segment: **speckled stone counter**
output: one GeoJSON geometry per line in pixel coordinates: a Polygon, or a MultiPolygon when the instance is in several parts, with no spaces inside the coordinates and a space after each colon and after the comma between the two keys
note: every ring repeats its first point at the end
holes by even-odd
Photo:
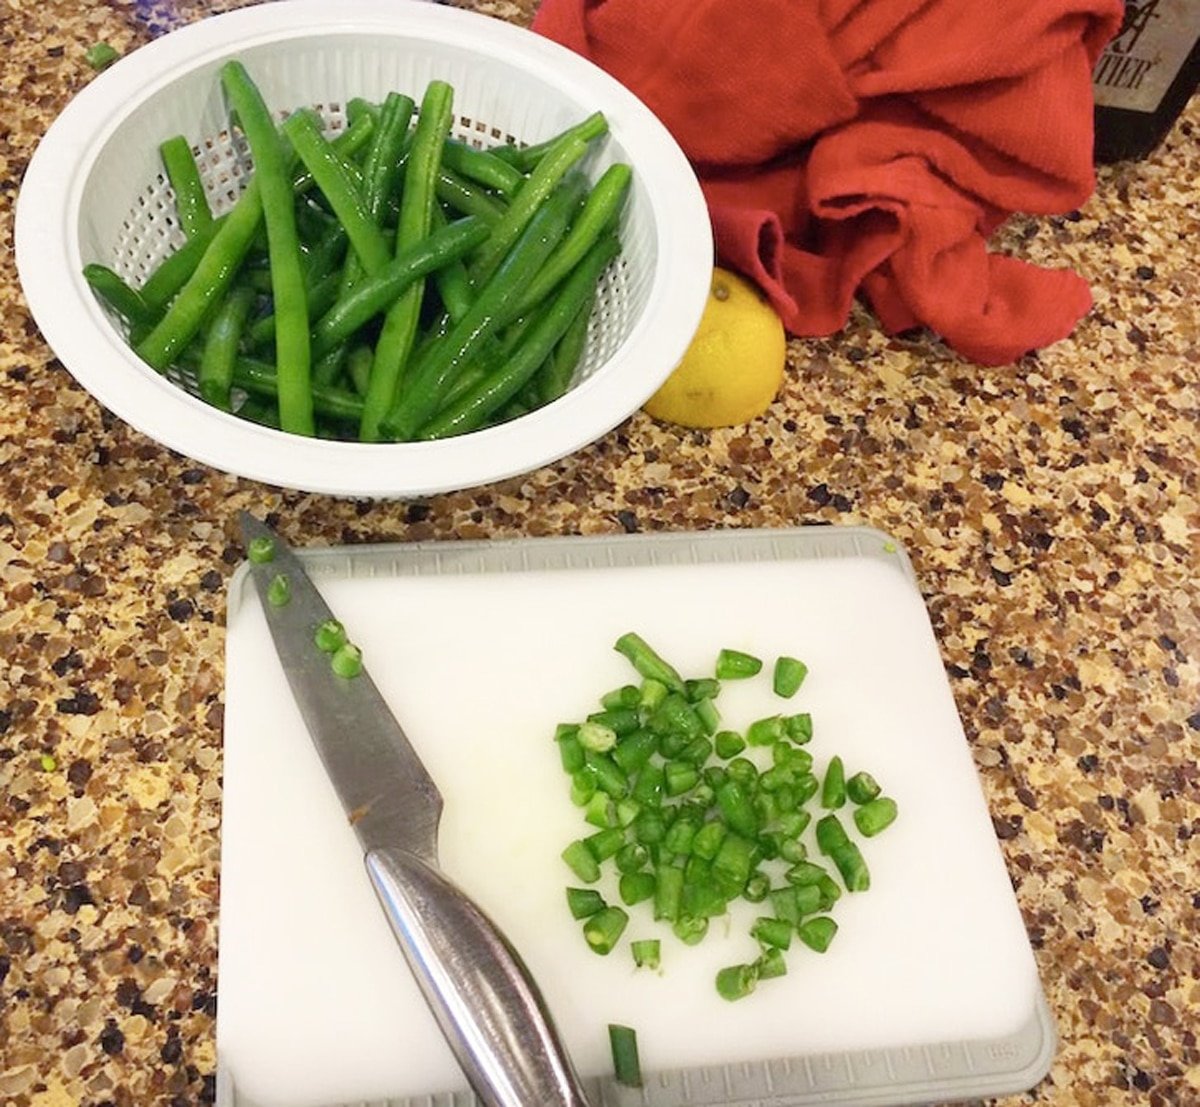
{"type": "MultiPolygon", "coordinates": [[[[1093,281],[1097,306],[1072,337],[1014,366],[988,370],[962,362],[931,341],[887,339],[863,312],[831,340],[792,342],[786,388],[766,416],[743,428],[702,434],[656,425],[640,413],[599,442],[554,466],[483,489],[407,502],[353,502],[289,493],[219,474],[162,449],[102,410],[54,359],[25,311],[12,261],[12,210],[25,165],[45,126],[91,75],[83,50],[102,39],[124,51],[201,12],[151,4],[5,0],[0,18],[0,598],[0,1103],[29,1107],[206,1103],[214,1096],[225,585],[240,558],[233,518],[240,507],[267,514],[297,545],[862,522],[892,533],[912,554],[1062,1040],[1050,1078],[1021,1102],[1061,1105],[1200,1104],[1200,946],[1200,797],[1200,273],[1200,102],[1148,163],[1103,170],[1096,197],[1067,217],[1012,220],[999,245],[1021,257],[1075,267],[1093,281]]],[[[529,19],[529,0],[477,6],[516,23],[529,19]]]]}

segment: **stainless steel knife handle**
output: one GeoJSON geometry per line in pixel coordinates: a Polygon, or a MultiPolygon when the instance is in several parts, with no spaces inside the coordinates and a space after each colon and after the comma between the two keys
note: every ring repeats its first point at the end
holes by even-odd
{"type": "Polygon", "coordinates": [[[470,1084],[486,1107],[588,1107],[588,1102],[540,994],[518,954],[482,910],[434,866],[414,854],[393,848],[376,848],[365,855],[366,868],[395,935],[423,993],[470,1084]]]}

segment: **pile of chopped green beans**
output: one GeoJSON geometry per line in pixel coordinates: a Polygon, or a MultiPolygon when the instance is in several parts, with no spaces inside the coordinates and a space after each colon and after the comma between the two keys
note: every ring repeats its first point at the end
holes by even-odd
{"type": "Polygon", "coordinates": [[[453,137],[454,89],[442,80],[430,80],[419,103],[397,91],[375,104],[359,98],[347,102],[347,126],[334,136],[315,111],[300,108],[278,125],[243,63],[233,59],[220,70],[221,87],[254,162],[247,186],[228,212],[214,215],[190,143],[176,134],[158,147],[186,241],[135,289],[110,267],[89,263],[83,274],[100,300],[122,320],[131,346],[154,370],[188,382],[212,406],[291,434],[370,442],[440,439],[504,422],[552,402],[566,391],[586,351],[588,325],[601,277],[620,250],[617,230],[633,177],[630,165],[613,163],[593,184],[581,164],[609,130],[599,111],[542,144],[477,147],[453,137]]]}
{"type": "MultiPolygon", "coordinates": [[[[777,712],[755,720],[742,732],[724,727],[717,705],[723,682],[753,678],[765,670],[763,660],[741,650],[720,649],[711,676],[686,679],[639,635],[630,631],[614,643],[640,679],[603,694],[598,709],[578,723],[559,724],[555,737],[572,798],[590,829],[564,849],[561,856],[579,883],[566,888],[567,906],[592,951],[608,955],[630,931],[630,909],[639,908],[686,945],[705,939],[711,924],[740,899],[762,907],[750,930],[756,956],[719,970],[715,983],[718,994],[731,1001],[749,995],[761,981],[784,975],[793,940],[820,954],[829,948],[838,928],[830,913],[842,894],[868,891],[871,877],[861,846],[851,836],[838,812],[851,804],[853,825],[864,839],[877,835],[897,818],[897,805],[866,770],[848,776],[841,756],[830,756],[820,775],[808,746],[815,732],[810,712],[777,712]],[[607,867],[616,878],[618,905],[596,888],[607,867]],[[804,837],[811,830],[815,860],[804,837]]],[[[775,696],[788,701],[799,692],[809,671],[801,660],[781,655],[768,673],[775,696]]],[[[629,946],[635,966],[658,970],[665,960],[660,938],[632,932],[629,946]]]]}

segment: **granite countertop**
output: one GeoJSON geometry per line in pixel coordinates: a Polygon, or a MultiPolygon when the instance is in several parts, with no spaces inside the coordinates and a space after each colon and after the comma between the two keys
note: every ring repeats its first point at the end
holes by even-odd
{"type": "MultiPolygon", "coordinates": [[[[23,1107],[209,1103],[214,1095],[225,587],[241,556],[233,519],[240,508],[267,514],[293,543],[441,540],[812,524],[867,524],[893,534],[911,553],[1062,1040],[1050,1077],[1032,1093],[1003,1104],[1200,1104],[1196,1013],[1200,1008],[1200,797],[1200,285],[1194,244],[1200,239],[1200,100],[1150,161],[1102,170],[1096,196],[1069,216],[1012,219],[998,245],[1033,261],[1071,266],[1092,280],[1097,305],[1071,338],[1009,367],[986,369],[963,362],[932,341],[888,339],[859,311],[839,336],[792,343],[784,392],[765,416],[742,428],[700,433],[656,424],[640,413],[591,447],[543,470],[482,489],[403,502],[358,502],[291,493],[226,476],[166,451],[101,409],[54,359],[25,310],[12,261],[12,210],[25,165],[46,125],[91,75],[83,50],[102,39],[125,51],[200,12],[126,0],[8,0],[1,22],[0,117],[0,932],[0,1102],[23,1107]]],[[[479,1],[478,10],[526,23],[532,5],[479,1]]]]}

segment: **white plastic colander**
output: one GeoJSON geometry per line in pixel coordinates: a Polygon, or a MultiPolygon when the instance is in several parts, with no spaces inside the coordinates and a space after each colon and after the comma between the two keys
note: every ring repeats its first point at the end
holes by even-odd
{"type": "Polygon", "coordinates": [[[691,167],[665,128],[633,94],[588,61],[538,35],[489,17],[412,0],[278,0],[199,21],[139,49],[90,82],[52,125],[31,160],[16,206],[16,254],[19,276],[34,319],[57,356],[84,388],[129,425],[186,456],[238,475],[293,489],[358,497],[399,498],[466,488],[533,470],[587,445],[628,417],[654,392],[678,362],[696,329],[708,293],[713,244],[706,207],[691,167]],[[631,164],[635,176],[621,228],[622,251],[603,279],[590,325],[586,355],[571,389],[556,402],[508,423],[447,440],[427,443],[364,444],[305,438],[258,426],[213,408],[187,392],[186,383],[158,375],[132,352],[117,322],[101,307],[80,273],[88,262],[106,263],[136,286],[184,240],[157,153],[160,141],[181,133],[193,144],[214,211],[228,210],[249,168],[243,146],[231,140],[218,74],[222,63],[240,57],[274,110],[317,107],[336,131],[352,96],[381,100],[391,90],[419,98],[432,78],[454,86],[455,134],[476,144],[542,141],[599,109],[609,120],[610,133],[584,167],[593,180],[616,160],[631,164]]]}

